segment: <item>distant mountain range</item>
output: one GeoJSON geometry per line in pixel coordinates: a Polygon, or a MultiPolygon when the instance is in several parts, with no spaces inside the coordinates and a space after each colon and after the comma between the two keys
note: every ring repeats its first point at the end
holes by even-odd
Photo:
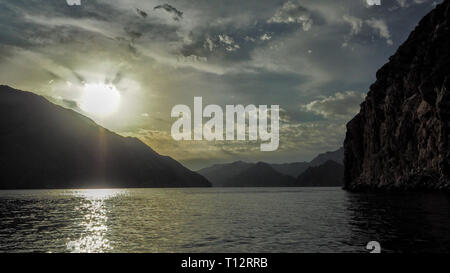
{"type": "Polygon", "coordinates": [[[297,179],[297,184],[302,186],[311,187],[320,187],[339,186],[343,186],[344,170],[344,166],[332,160],[329,160],[322,164],[323,165],[309,167],[306,171],[299,175],[297,179]]]}
{"type": "Polygon", "coordinates": [[[249,168],[254,165],[254,164],[241,161],[237,161],[229,164],[217,164],[210,167],[205,168],[198,171],[197,172],[206,178],[216,187],[222,187],[226,185],[226,183],[241,173],[249,168]]]}
{"type": "Polygon", "coordinates": [[[310,162],[303,162],[279,164],[271,164],[262,162],[254,163],[250,163],[239,161],[227,164],[218,164],[199,170],[198,173],[204,176],[212,183],[214,187],[285,187],[294,186],[298,187],[303,186],[343,186],[343,175],[344,171],[343,160],[344,156],[343,147],[335,151],[325,153],[319,155],[310,162]]]}
{"type": "Polygon", "coordinates": [[[284,187],[295,186],[296,182],[295,178],[278,172],[270,165],[266,163],[262,162],[258,162],[257,164],[252,164],[247,168],[241,172],[227,180],[222,186],[225,187],[243,187],[241,186],[250,187],[284,187]]]}
{"type": "Polygon", "coordinates": [[[294,163],[290,163],[274,164],[270,164],[270,166],[280,173],[294,177],[296,177],[302,173],[310,166],[310,162],[296,162],[294,163]]]}
{"type": "Polygon", "coordinates": [[[0,141],[1,145],[0,162],[0,189],[53,188],[127,187],[207,187],[212,186],[204,177],[184,167],[176,161],[169,157],[160,155],[136,138],[122,137],[98,125],[84,116],[71,110],[52,104],[44,98],[33,93],[16,90],[6,86],[0,86],[0,141]]]}
{"type": "Polygon", "coordinates": [[[328,152],[321,154],[320,154],[312,160],[309,164],[309,166],[319,166],[325,163],[330,160],[334,161],[340,164],[343,164],[344,160],[344,149],[342,146],[341,148],[335,151],[328,152]]]}

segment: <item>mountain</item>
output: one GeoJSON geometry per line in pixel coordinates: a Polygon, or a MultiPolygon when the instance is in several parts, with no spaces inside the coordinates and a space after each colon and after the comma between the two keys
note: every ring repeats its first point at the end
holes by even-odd
{"type": "Polygon", "coordinates": [[[1,145],[0,162],[0,189],[42,188],[78,188],[101,187],[207,187],[211,184],[202,176],[189,170],[176,161],[169,157],[160,155],[136,138],[125,138],[103,128],[84,116],[73,111],[53,104],[42,97],[29,92],[19,91],[6,86],[0,86],[0,141],[1,145]]]}
{"type": "Polygon", "coordinates": [[[214,187],[221,187],[236,176],[249,168],[254,165],[254,164],[241,161],[237,161],[229,164],[217,164],[210,167],[205,168],[198,171],[197,172],[206,178],[212,183],[214,187]]]}
{"type": "Polygon", "coordinates": [[[262,162],[258,162],[245,170],[231,179],[227,181],[222,185],[225,187],[287,187],[295,185],[295,178],[279,173],[268,164],[262,162]]]}
{"type": "MultiPolygon", "coordinates": [[[[276,186],[284,185],[288,186],[297,182],[292,182],[292,179],[295,179],[309,168],[320,166],[329,161],[331,161],[342,164],[344,154],[343,153],[343,147],[335,151],[320,154],[310,162],[302,162],[275,164],[271,164],[262,162],[256,163],[249,163],[241,161],[225,164],[218,164],[198,170],[197,172],[208,179],[212,183],[214,187],[220,187],[234,185],[245,185],[249,184],[256,185],[259,178],[261,178],[261,183],[270,184],[276,186]],[[267,173],[270,179],[265,179],[261,177],[260,173],[267,173]],[[276,181],[276,179],[281,179],[280,182],[267,182],[270,181],[276,181]],[[243,181],[244,176],[249,181],[247,182],[243,181]],[[263,169],[267,167],[267,171],[263,169]]],[[[330,186],[337,183],[331,182],[330,186]]],[[[338,185],[342,186],[342,183],[338,185]]]]}
{"type": "Polygon", "coordinates": [[[297,186],[310,187],[312,186],[317,187],[324,187],[343,186],[344,176],[344,166],[332,160],[327,160],[323,165],[309,167],[306,171],[299,175],[296,182],[297,186]]]}
{"type": "Polygon", "coordinates": [[[334,161],[338,163],[343,164],[344,160],[344,148],[342,147],[337,150],[320,154],[309,163],[309,166],[318,166],[323,164],[330,160],[334,161]]]}
{"type": "Polygon", "coordinates": [[[377,80],[371,87],[359,113],[347,124],[347,132],[344,146],[345,152],[345,188],[352,191],[367,190],[450,190],[450,1],[446,0],[423,18],[407,40],[377,73],[377,80]]]}
{"type": "Polygon", "coordinates": [[[297,162],[293,163],[274,164],[270,164],[270,166],[280,173],[294,177],[296,177],[306,170],[309,166],[309,162],[297,162]]]}

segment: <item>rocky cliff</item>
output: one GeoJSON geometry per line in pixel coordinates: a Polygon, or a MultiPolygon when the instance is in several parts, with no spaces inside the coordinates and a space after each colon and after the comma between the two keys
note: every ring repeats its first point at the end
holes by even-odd
{"type": "Polygon", "coordinates": [[[365,101],[362,103],[360,113],[347,124],[347,132],[344,146],[345,150],[345,188],[349,190],[381,189],[386,190],[441,190],[450,188],[450,9],[450,1],[446,0],[423,18],[407,40],[381,69],[377,73],[377,80],[371,87],[365,101]]]}

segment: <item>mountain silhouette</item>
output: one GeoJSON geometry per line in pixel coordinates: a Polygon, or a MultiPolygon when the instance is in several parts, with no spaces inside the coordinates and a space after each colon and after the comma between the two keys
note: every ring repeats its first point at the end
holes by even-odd
{"type": "Polygon", "coordinates": [[[282,174],[273,169],[268,163],[258,162],[227,181],[222,185],[225,187],[289,187],[295,185],[295,179],[287,175],[282,174]]]}
{"type": "MultiPolygon", "coordinates": [[[[343,154],[343,147],[335,151],[320,154],[310,162],[300,162],[272,164],[263,162],[255,163],[251,163],[240,161],[224,164],[218,164],[196,171],[205,177],[212,183],[214,187],[220,187],[234,185],[244,186],[251,185],[254,187],[265,185],[272,186],[303,186],[295,181],[301,174],[312,167],[321,166],[327,163],[327,165],[321,170],[330,171],[332,175],[334,171],[338,171],[335,178],[333,176],[329,183],[322,182],[322,177],[327,177],[328,174],[324,175],[320,173],[314,173],[319,182],[316,186],[341,186],[344,184],[340,178],[340,169],[330,165],[328,162],[330,161],[334,162],[343,168],[342,164],[343,154]],[[340,182],[335,182],[337,177],[340,182]],[[260,174],[266,174],[266,177],[260,174]],[[244,178],[248,180],[244,182],[244,178]]],[[[310,184],[306,183],[310,186],[315,186],[314,183],[310,184]]]]}
{"type": "Polygon", "coordinates": [[[206,178],[212,183],[214,187],[222,187],[229,181],[249,168],[255,164],[251,163],[248,163],[241,161],[237,161],[229,164],[216,164],[210,167],[205,168],[198,171],[197,172],[206,178]]]}
{"type": "Polygon", "coordinates": [[[331,160],[340,164],[343,164],[344,158],[344,148],[342,147],[337,150],[320,154],[309,163],[309,166],[318,166],[323,164],[330,160],[331,160]]]}
{"type": "Polygon", "coordinates": [[[71,110],[52,104],[43,97],[29,92],[16,90],[7,86],[0,86],[0,141],[1,145],[0,162],[0,188],[5,189],[114,187],[207,187],[211,185],[205,178],[198,174],[189,170],[176,161],[169,157],[160,155],[136,138],[122,137],[98,125],[90,119],[71,110]]]}
{"type": "Polygon", "coordinates": [[[332,160],[327,160],[323,165],[309,167],[308,169],[298,176],[296,184],[297,186],[312,187],[320,187],[343,186],[344,170],[344,166],[332,160]]]}
{"type": "Polygon", "coordinates": [[[270,166],[280,173],[294,177],[296,177],[305,171],[310,165],[310,163],[306,162],[296,162],[292,163],[288,163],[274,164],[270,164],[270,166]]]}

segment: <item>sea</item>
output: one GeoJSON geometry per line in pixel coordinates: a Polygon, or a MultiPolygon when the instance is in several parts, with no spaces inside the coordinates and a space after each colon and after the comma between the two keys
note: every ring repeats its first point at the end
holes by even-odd
{"type": "Polygon", "coordinates": [[[396,194],[374,193],[350,193],[338,188],[191,188],[153,189],[22,190],[0,191],[0,252],[31,252],[58,253],[62,252],[177,253],[244,253],[248,252],[303,253],[339,253],[346,252],[363,253],[375,250],[367,247],[369,242],[375,243],[381,252],[450,252],[450,196],[445,194],[420,193],[396,194]]]}

